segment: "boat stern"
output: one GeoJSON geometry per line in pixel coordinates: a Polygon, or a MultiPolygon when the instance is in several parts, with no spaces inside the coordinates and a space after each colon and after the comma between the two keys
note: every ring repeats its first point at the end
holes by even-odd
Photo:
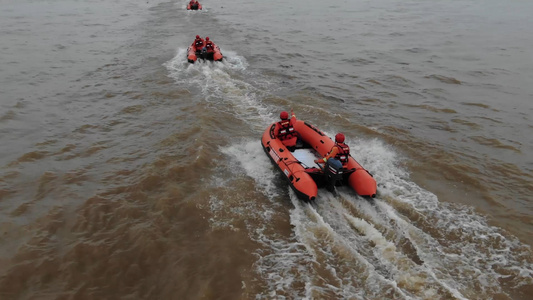
{"type": "Polygon", "coordinates": [[[358,168],[348,177],[349,184],[356,192],[358,195],[368,197],[375,198],[377,191],[377,185],[376,181],[370,173],[366,170],[362,168],[358,168]]]}

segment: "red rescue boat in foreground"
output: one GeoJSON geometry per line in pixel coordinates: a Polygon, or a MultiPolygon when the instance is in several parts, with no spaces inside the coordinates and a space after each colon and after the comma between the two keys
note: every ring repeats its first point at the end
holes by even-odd
{"type": "Polygon", "coordinates": [[[275,135],[276,122],[266,129],[262,137],[262,146],[265,152],[284,175],[292,188],[300,199],[306,201],[312,201],[316,198],[319,187],[331,185],[333,179],[333,186],[344,185],[348,185],[352,187],[358,195],[366,197],[375,197],[377,190],[377,183],[371,174],[365,169],[350,155],[349,160],[344,166],[337,160],[331,158],[330,160],[336,161],[330,166],[340,166],[340,168],[330,168],[329,160],[327,165],[323,167],[314,163],[315,159],[324,157],[331,149],[335,143],[331,139],[318,129],[309,123],[297,119],[293,121],[294,130],[299,134],[299,140],[295,148],[290,150],[275,135]]]}

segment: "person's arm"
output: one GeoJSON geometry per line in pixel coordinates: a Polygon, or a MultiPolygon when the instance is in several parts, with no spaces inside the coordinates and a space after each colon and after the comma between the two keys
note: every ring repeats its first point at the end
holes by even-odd
{"type": "Polygon", "coordinates": [[[338,147],[333,147],[332,149],[324,158],[315,160],[314,162],[317,163],[326,163],[329,158],[332,158],[336,156],[338,152],[338,147]]]}
{"type": "Polygon", "coordinates": [[[296,122],[296,118],[292,118],[292,116],[289,120],[290,125],[293,126],[294,126],[295,122],[296,122]]]}
{"type": "Polygon", "coordinates": [[[275,125],[274,132],[275,137],[277,138],[279,137],[280,125],[278,121],[275,125]]]}

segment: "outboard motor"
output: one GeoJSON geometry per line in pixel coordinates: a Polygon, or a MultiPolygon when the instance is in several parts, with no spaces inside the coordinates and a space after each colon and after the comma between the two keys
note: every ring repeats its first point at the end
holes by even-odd
{"type": "Polygon", "coordinates": [[[207,57],[207,48],[205,47],[204,46],[201,50],[200,57],[205,60],[207,57]]]}
{"type": "Polygon", "coordinates": [[[337,182],[342,181],[343,175],[343,168],[342,163],[338,160],[333,158],[329,158],[326,163],[324,168],[324,172],[326,177],[327,187],[328,191],[333,192],[334,192],[334,188],[337,182]]]}

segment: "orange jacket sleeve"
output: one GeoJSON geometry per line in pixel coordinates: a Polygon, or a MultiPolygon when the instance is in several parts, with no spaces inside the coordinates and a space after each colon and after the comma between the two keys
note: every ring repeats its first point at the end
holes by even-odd
{"type": "Polygon", "coordinates": [[[338,147],[335,147],[334,145],[330,151],[323,159],[324,163],[330,158],[334,158],[338,153],[338,147]]]}
{"type": "Polygon", "coordinates": [[[280,125],[278,121],[275,125],[274,132],[275,137],[277,138],[279,135],[280,125]]]}

